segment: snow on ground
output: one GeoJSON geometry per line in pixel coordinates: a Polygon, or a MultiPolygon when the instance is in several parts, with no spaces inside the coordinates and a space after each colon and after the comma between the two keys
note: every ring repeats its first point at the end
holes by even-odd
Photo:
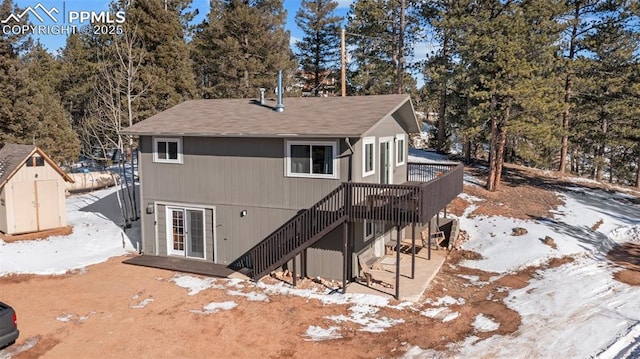
{"type": "MultiPolygon", "coordinates": [[[[606,254],[615,244],[627,242],[640,242],[640,207],[629,200],[630,195],[570,185],[559,194],[565,203],[549,218],[533,218],[529,220],[520,220],[494,216],[468,217],[475,207],[469,207],[460,219],[462,228],[469,232],[471,240],[463,245],[464,249],[475,251],[482,255],[483,259],[463,261],[460,265],[492,272],[505,273],[543,264],[552,258],[570,256],[577,258],[574,262],[542,271],[524,288],[510,291],[505,303],[521,315],[522,323],[516,334],[509,336],[495,336],[482,340],[472,336],[462,343],[454,343],[449,347],[456,357],[534,358],[551,357],[574,358],[600,357],[605,358],[636,358],[640,356],[640,288],[621,283],[612,279],[613,274],[620,269],[606,261],[606,254]],[[529,232],[520,236],[512,236],[512,229],[523,226],[529,232]],[[541,243],[549,235],[557,245],[557,250],[541,243]]],[[[445,354],[413,347],[405,354],[405,358],[426,358],[439,357],[445,354]]],[[[479,332],[484,328],[495,330],[482,319],[476,318],[474,325],[479,332]]],[[[445,311],[434,309],[421,314],[440,318],[445,311]]]]}
{"type": "MultiPolygon", "coordinates": [[[[530,266],[540,265],[552,258],[571,256],[576,260],[559,267],[539,271],[526,287],[510,291],[505,303],[521,315],[522,323],[517,332],[509,336],[495,335],[482,340],[472,335],[462,342],[451,343],[447,353],[411,347],[405,354],[405,358],[455,357],[459,358],[484,357],[506,358],[569,357],[633,358],[640,357],[640,289],[611,279],[618,269],[605,259],[606,254],[616,243],[640,242],[640,208],[629,194],[580,187],[577,180],[559,192],[564,204],[548,218],[534,218],[526,220],[482,216],[470,218],[473,205],[460,217],[461,225],[471,236],[463,248],[481,253],[483,260],[465,261],[459,265],[499,273],[489,281],[496,280],[504,274],[530,266]],[[529,232],[520,236],[511,236],[514,227],[524,227],[529,232]],[[557,249],[544,245],[542,241],[547,236],[553,238],[557,249]]],[[[115,193],[115,188],[85,194],[73,195],[67,199],[68,223],[74,227],[71,235],[34,241],[0,242],[0,276],[15,273],[57,274],[87,266],[135,250],[139,228],[127,229],[126,234],[118,225],[118,209],[105,210],[100,203],[115,193]]],[[[402,318],[391,318],[379,315],[382,306],[400,311],[416,309],[413,303],[405,302],[392,306],[387,298],[363,294],[342,294],[331,287],[325,290],[292,288],[285,283],[271,284],[246,282],[241,280],[205,278],[179,274],[170,279],[175,285],[186,289],[185,295],[194,295],[210,289],[223,290],[229,295],[252,301],[269,301],[270,296],[291,295],[319,301],[325,305],[349,305],[348,315],[325,317],[336,324],[328,327],[312,325],[302,335],[307,340],[329,340],[341,338],[341,323],[356,323],[361,331],[381,332],[390,327],[402,323],[402,318]]],[[[421,315],[444,321],[456,321],[459,313],[449,307],[466,304],[463,298],[443,297],[427,303],[435,307],[420,311],[421,315]]],[[[207,303],[193,312],[208,314],[236,308],[239,304],[234,301],[207,303]]],[[[476,332],[492,332],[500,327],[491,317],[478,314],[473,323],[476,332]]],[[[410,161],[441,162],[446,159],[436,153],[411,150],[410,161]]],[[[141,309],[153,302],[148,299],[134,298],[142,300],[132,306],[141,309]]],[[[465,183],[482,184],[479,179],[465,174],[465,183]]],[[[73,320],[63,313],[57,320],[73,320]]],[[[468,195],[461,195],[472,203],[476,199],[468,195]]]]}
{"type": "Polygon", "coordinates": [[[0,240],[0,276],[11,274],[63,274],[69,270],[80,269],[86,266],[104,261],[111,257],[125,254],[135,249],[129,237],[112,221],[100,213],[83,211],[85,207],[95,204],[104,198],[115,193],[114,188],[83,194],[77,194],[67,198],[67,223],[73,227],[73,233],[67,236],[55,236],[42,240],[20,241],[9,243],[0,240]]]}

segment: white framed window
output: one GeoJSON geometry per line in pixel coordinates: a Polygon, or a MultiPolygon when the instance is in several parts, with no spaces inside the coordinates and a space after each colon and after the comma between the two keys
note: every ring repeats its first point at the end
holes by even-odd
{"type": "Polygon", "coordinates": [[[154,162],[167,163],[183,163],[182,144],[181,138],[153,138],[153,156],[154,162]]]}
{"type": "Polygon", "coordinates": [[[376,141],[375,137],[366,137],[362,139],[362,149],[362,177],[366,177],[375,174],[375,145],[376,141]]]}
{"type": "Polygon", "coordinates": [[[404,134],[397,134],[396,137],[396,166],[404,165],[406,162],[406,135],[404,134]]]}
{"type": "Polygon", "coordinates": [[[375,221],[366,220],[363,223],[364,227],[363,225],[364,240],[366,241],[374,237],[375,233],[375,221]]]}
{"type": "Polygon", "coordinates": [[[286,155],[285,164],[287,177],[295,177],[326,178],[335,179],[339,178],[338,173],[338,162],[337,158],[338,144],[334,141],[286,141],[286,155]]]}

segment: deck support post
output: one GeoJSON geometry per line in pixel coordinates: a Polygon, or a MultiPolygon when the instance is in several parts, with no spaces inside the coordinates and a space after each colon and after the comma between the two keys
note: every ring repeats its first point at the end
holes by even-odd
{"type": "Polygon", "coordinates": [[[395,291],[395,299],[399,299],[400,274],[400,227],[399,223],[396,227],[397,238],[396,239],[396,266],[395,291]]]}
{"type": "Polygon", "coordinates": [[[297,285],[297,271],[296,269],[297,263],[296,259],[297,255],[294,255],[292,259],[292,267],[293,283],[293,287],[296,287],[297,285]]]}
{"type": "Polygon", "coordinates": [[[431,260],[431,237],[432,233],[431,228],[432,219],[429,220],[428,229],[428,248],[428,252],[427,259],[430,260],[431,260]]]}
{"type": "Polygon", "coordinates": [[[412,262],[411,279],[415,279],[415,263],[416,247],[416,243],[415,222],[412,222],[412,262]]]}
{"type": "Polygon", "coordinates": [[[343,225],[343,265],[342,286],[342,290],[343,294],[346,294],[347,276],[349,251],[348,250],[348,220],[343,225]]]}
{"type": "Polygon", "coordinates": [[[307,269],[307,249],[304,249],[301,254],[301,277],[305,278],[308,276],[307,269]]]}

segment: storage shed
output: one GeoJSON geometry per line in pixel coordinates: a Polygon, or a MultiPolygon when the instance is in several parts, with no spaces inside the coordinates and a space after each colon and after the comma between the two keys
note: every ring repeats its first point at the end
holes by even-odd
{"type": "Polygon", "coordinates": [[[0,231],[8,235],[20,234],[58,228],[66,226],[65,187],[65,183],[74,181],[40,149],[33,145],[0,144],[0,231]]]}

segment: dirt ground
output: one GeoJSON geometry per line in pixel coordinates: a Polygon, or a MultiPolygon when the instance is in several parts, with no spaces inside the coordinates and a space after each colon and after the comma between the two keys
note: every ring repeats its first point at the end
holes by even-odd
{"type": "MultiPolygon", "coordinates": [[[[516,332],[520,324],[519,314],[508,308],[503,301],[509,289],[524,288],[538,269],[556,267],[571,262],[572,258],[556,259],[539,267],[530,267],[516,273],[491,273],[463,267],[458,264],[463,259],[478,259],[478,254],[466,251],[453,251],[425,293],[422,303],[406,309],[381,308],[378,317],[405,320],[381,333],[362,332],[356,323],[340,323],[342,338],[317,342],[307,340],[305,333],[310,326],[330,327],[337,324],[325,317],[335,315],[349,315],[349,305],[325,305],[317,300],[293,296],[271,295],[268,301],[250,301],[247,297],[230,296],[225,289],[208,289],[192,295],[171,281],[175,272],[121,264],[126,257],[120,257],[60,276],[43,276],[25,275],[0,277],[0,298],[16,308],[21,335],[16,344],[0,352],[0,358],[24,359],[29,358],[204,358],[393,358],[401,356],[412,345],[445,351],[447,343],[459,341],[472,334],[482,338],[497,334],[507,335],[516,332]],[[431,302],[445,296],[463,298],[464,302],[449,306],[447,310],[458,312],[456,320],[444,322],[442,317],[429,318],[420,312],[437,306],[431,302]],[[479,313],[500,324],[496,331],[478,332],[472,324],[479,313]],[[235,301],[238,307],[209,314],[196,313],[209,303],[235,301]],[[478,276],[479,280],[471,281],[469,276],[478,276]]],[[[466,186],[465,191],[486,200],[473,213],[508,215],[517,218],[548,215],[561,201],[545,187],[553,184],[551,179],[535,180],[527,178],[529,172],[509,168],[501,192],[490,194],[478,187],[466,186]]],[[[630,283],[639,278],[638,245],[629,245],[611,253],[610,261],[628,268],[616,275],[630,283]]],[[[450,211],[462,213],[470,203],[457,199],[450,211]]],[[[236,290],[260,293],[261,288],[245,287],[236,290]]],[[[308,279],[302,286],[314,286],[308,279]]]]}

